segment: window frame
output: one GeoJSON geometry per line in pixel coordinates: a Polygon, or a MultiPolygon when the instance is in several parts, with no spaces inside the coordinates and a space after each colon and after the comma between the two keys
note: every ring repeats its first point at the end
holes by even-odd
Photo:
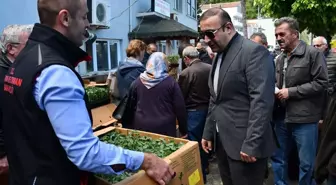
{"type": "Polygon", "coordinates": [[[182,1],[180,0],[173,0],[174,3],[173,8],[174,10],[180,13],[184,12],[183,11],[182,5],[182,1]]]}
{"type": "Polygon", "coordinates": [[[110,71],[116,69],[116,68],[111,69],[111,55],[110,51],[111,42],[116,42],[117,44],[117,57],[118,55],[117,59],[118,61],[117,66],[119,66],[121,59],[121,40],[113,39],[109,39],[99,38],[93,43],[94,45],[93,52],[95,56],[94,61],[93,59],[94,65],[94,72],[100,71],[98,69],[97,53],[96,44],[97,41],[103,41],[107,42],[108,64],[108,71],[110,71]]]}
{"type": "MultiPolygon", "coordinates": [[[[98,70],[97,45],[97,41],[102,42],[107,42],[107,53],[108,71],[116,70],[119,65],[120,65],[121,57],[121,44],[122,40],[116,39],[108,39],[100,38],[93,42],[92,45],[92,57],[93,67],[93,71],[88,72],[87,69],[87,63],[85,62],[81,63],[77,69],[77,70],[81,75],[85,75],[90,73],[99,72],[106,72],[106,70],[98,70]],[[115,43],[117,43],[117,66],[116,68],[112,68],[111,65],[111,45],[115,43]]],[[[82,49],[86,51],[87,51],[87,49],[86,44],[83,44],[82,49]]]]}
{"type": "Polygon", "coordinates": [[[191,17],[195,19],[197,18],[197,7],[196,7],[197,5],[196,0],[187,0],[187,16],[191,17]],[[194,16],[193,14],[192,12],[194,12],[194,16]]]}

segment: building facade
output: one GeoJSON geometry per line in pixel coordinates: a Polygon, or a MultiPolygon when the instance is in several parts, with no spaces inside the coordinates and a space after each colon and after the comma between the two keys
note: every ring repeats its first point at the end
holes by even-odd
{"type": "Polygon", "coordinates": [[[277,44],[275,36],[275,31],[274,20],[271,18],[261,18],[259,19],[255,19],[247,20],[247,24],[248,28],[247,29],[248,33],[248,37],[249,39],[251,35],[256,32],[263,32],[266,36],[268,41],[269,49],[269,50],[273,50],[276,46],[277,44]]]}
{"type": "MultiPolygon", "coordinates": [[[[81,47],[93,57],[93,61],[88,63],[84,62],[79,65],[77,69],[81,75],[91,75],[104,73],[117,68],[120,63],[125,60],[126,56],[125,51],[130,39],[129,33],[136,32],[135,28],[141,27],[143,23],[150,19],[153,21],[167,20],[172,19],[189,29],[196,32],[197,30],[197,0],[109,0],[88,0],[88,5],[90,12],[88,16],[91,24],[90,32],[97,35],[97,40],[91,45],[86,44],[81,47]]],[[[36,0],[12,0],[2,2],[0,8],[0,30],[10,24],[31,24],[39,22],[36,4],[36,0]],[[24,11],[14,11],[16,10],[26,10],[24,11]]],[[[178,41],[169,42],[167,47],[167,40],[151,40],[157,43],[160,51],[167,51],[168,46],[171,55],[177,53],[178,41]]]]}
{"type": "Polygon", "coordinates": [[[235,2],[223,3],[209,4],[205,4],[201,7],[202,11],[202,13],[211,8],[215,7],[219,7],[226,11],[230,16],[233,24],[236,30],[239,34],[243,35],[243,22],[241,6],[241,2],[239,1],[235,2]]]}

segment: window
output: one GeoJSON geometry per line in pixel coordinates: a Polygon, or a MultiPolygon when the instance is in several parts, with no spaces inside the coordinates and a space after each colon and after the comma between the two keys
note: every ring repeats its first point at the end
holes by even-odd
{"type": "MultiPolygon", "coordinates": [[[[90,62],[85,62],[86,66],[86,71],[82,72],[82,71],[80,72],[85,73],[92,72],[94,69],[93,65],[93,61],[88,61],[90,62]]],[[[93,47],[92,49],[92,44],[85,43],[87,44],[85,44],[86,48],[86,52],[90,55],[88,56],[94,56],[92,55],[93,47]]]]}
{"type": "Polygon", "coordinates": [[[108,71],[112,69],[116,69],[118,67],[121,55],[120,50],[120,41],[118,40],[106,40],[98,39],[97,41],[92,44],[87,44],[86,42],[85,49],[86,47],[86,52],[93,58],[91,62],[85,62],[79,69],[80,74],[84,75],[91,72],[98,71],[108,71]]]}
{"type": "Polygon", "coordinates": [[[118,45],[119,43],[114,41],[110,41],[110,69],[114,69],[118,67],[119,54],[118,53],[118,45]]]}
{"type": "Polygon", "coordinates": [[[107,71],[109,70],[108,63],[108,42],[106,41],[96,41],[96,45],[97,61],[97,67],[98,71],[107,71]]]}
{"type": "Polygon", "coordinates": [[[158,48],[158,52],[161,52],[166,53],[166,42],[164,41],[159,41],[157,44],[158,48]]]}
{"type": "Polygon", "coordinates": [[[182,13],[182,0],[174,0],[174,9],[179,12],[182,13]]]}
{"type": "Polygon", "coordinates": [[[190,17],[196,18],[196,0],[187,0],[187,15],[192,16],[190,17]]]}

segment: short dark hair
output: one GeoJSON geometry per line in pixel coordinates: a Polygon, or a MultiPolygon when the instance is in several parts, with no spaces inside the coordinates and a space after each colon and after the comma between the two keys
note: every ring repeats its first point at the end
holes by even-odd
{"type": "Polygon", "coordinates": [[[251,39],[253,39],[258,36],[259,37],[261,38],[261,43],[265,45],[267,44],[267,38],[265,34],[261,32],[255,32],[257,33],[253,33],[250,38],[251,39]]]}
{"type": "Polygon", "coordinates": [[[64,9],[68,10],[71,16],[75,17],[77,13],[79,8],[80,2],[79,0],[38,0],[38,12],[41,24],[44,24],[50,26],[54,26],[56,23],[56,18],[59,12],[63,9],[64,9]]]}
{"type": "Polygon", "coordinates": [[[211,8],[206,11],[201,15],[200,20],[201,21],[205,20],[211,17],[216,16],[220,17],[221,21],[221,25],[226,24],[224,23],[230,22],[232,23],[231,17],[230,16],[226,11],[221,8],[217,7],[213,7],[215,8],[211,8]]]}
{"type": "Polygon", "coordinates": [[[290,26],[288,27],[293,30],[298,32],[300,31],[299,28],[299,24],[297,20],[291,17],[283,17],[275,21],[274,26],[277,27],[285,23],[286,23],[290,26]]]}

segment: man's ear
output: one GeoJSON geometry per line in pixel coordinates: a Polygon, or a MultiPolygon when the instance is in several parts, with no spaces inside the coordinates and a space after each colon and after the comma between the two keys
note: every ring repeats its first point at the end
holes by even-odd
{"type": "Polygon", "coordinates": [[[69,27],[71,19],[70,14],[68,10],[62,9],[64,10],[61,10],[58,14],[57,19],[58,19],[57,21],[63,25],[65,27],[69,27]]]}

